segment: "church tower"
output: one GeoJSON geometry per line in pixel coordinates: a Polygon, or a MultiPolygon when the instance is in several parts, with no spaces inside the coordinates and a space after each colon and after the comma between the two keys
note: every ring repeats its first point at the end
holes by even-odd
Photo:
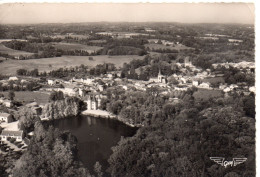
{"type": "Polygon", "coordinates": [[[166,83],[166,77],[165,76],[161,74],[161,69],[159,69],[158,78],[158,82],[161,83],[166,83]]]}

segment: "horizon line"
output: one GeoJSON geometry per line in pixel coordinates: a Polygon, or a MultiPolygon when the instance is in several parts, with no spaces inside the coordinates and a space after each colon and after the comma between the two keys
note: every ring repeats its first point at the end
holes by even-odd
{"type": "Polygon", "coordinates": [[[0,25],[31,25],[48,24],[74,24],[91,23],[171,23],[188,24],[226,24],[232,24],[247,25],[251,25],[255,26],[255,22],[253,23],[243,23],[225,22],[186,22],[168,21],[142,21],[138,22],[134,21],[86,21],[84,22],[50,22],[32,23],[0,23],[0,25]]]}

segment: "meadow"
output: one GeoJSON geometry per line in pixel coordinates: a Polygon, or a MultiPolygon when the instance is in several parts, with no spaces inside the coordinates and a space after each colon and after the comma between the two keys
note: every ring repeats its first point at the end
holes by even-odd
{"type": "MultiPolygon", "coordinates": [[[[17,101],[24,102],[25,104],[28,103],[36,101],[39,104],[43,104],[43,105],[47,103],[48,103],[49,95],[47,93],[39,92],[35,91],[37,92],[25,91],[18,91],[20,92],[15,92],[15,98],[13,98],[17,101]]],[[[3,94],[7,99],[8,97],[8,92],[0,92],[0,94],[3,94]]]]}
{"type": "Polygon", "coordinates": [[[194,49],[181,44],[174,44],[174,46],[169,46],[161,44],[155,44],[151,43],[149,44],[145,44],[146,49],[148,46],[150,49],[151,50],[156,50],[160,49],[164,50],[167,49],[174,50],[172,49],[177,50],[192,49],[194,49]]]}
{"type": "Polygon", "coordinates": [[[14,50],[6,47],[2,44],[0,42],[0,53],[9,54],[7,55],[16,56],[21,56],[19,55],[26,56],[30,56],[34,54],[32,53],[26,52],[24,51],[14,50]]]}
{"type": "Polygon", "coordinates": [[[35,59],[25,60],[11,60],[11,59],[3,61],[0,65],[0,74],[7,75],[16,75],[16,71],[19,69],[25,69],[29,70],[38,69],[40,73],[41,72],[45,72],[43,71],[50,72],[49,71],[58,69],[62,67],[72,67],[79,66],[82,64],[92,67],[97,65],[98,64],[109,63],[113,63],[117,67],[122,67],[124,63],[128,63],[134,59],[142,59],[145,57],[143,56],[132,55],[114,56],[103,55],[100,55],[96,56],[92,56],[94,60],[89,60],[89,56],[66,56],[50,58],[35,59]]]}

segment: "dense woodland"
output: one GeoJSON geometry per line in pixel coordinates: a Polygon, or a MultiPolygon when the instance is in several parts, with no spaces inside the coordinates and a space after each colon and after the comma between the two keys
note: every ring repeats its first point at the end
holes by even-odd
{"type": "Polygon", "coordinates": [[[134,98],[132,93],[132,98],[117,99],[110,104],[117,107],[117,109],[113,108],[120,115],[126,118],[134,119],[133,122],[141,120],[145,118],[149,126],[141,127],[134,137],[122,139],[117,146],[113,148],[113,153],[109,160],[110,166],[108,170],[112,176],[217,176],[255,176],[255,138],[254,140],[255,128],[254,108],[250,106],[254,103],[254,96],[247,98],[239,98],[236,96],[228,98],[221,98],[204,102],[197,102],[193,100],[191,95],[187,94],[184,97],[182,102],[178,104],[166,103],[163,98],[157,98],[157,107],[152,107],[152,100],[149,108],[145,106],[149,99],[156,99],[144,94],[145,98],[139,96],[134,98]],[[249,158],[244,165],[230,168],[225,168],[218,165],[208,158],[212,156],[221,156],[232,159],[234,156],[245,157],[249,158]],[[131,110],[136,110],[135,112],[127,113],[128,106],[125,105],[131,105],[131,110]],[[245,103],[250,99],[251,105],[245,103]],[[251,108],[251,115],[247,113],[251,108]],[[133,102],[128,104],[129,100],[133,102]]]}

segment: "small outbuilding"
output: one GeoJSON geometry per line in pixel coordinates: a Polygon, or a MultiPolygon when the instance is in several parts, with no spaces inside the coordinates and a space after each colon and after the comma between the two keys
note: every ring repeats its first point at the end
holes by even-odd
{"type": "Polygon", "coordinates": [[[9,123],[13,121],[12,116],[11,114],[7,113],[0,113],[0,121],[5,121],[3,122],[9,123]]]}

